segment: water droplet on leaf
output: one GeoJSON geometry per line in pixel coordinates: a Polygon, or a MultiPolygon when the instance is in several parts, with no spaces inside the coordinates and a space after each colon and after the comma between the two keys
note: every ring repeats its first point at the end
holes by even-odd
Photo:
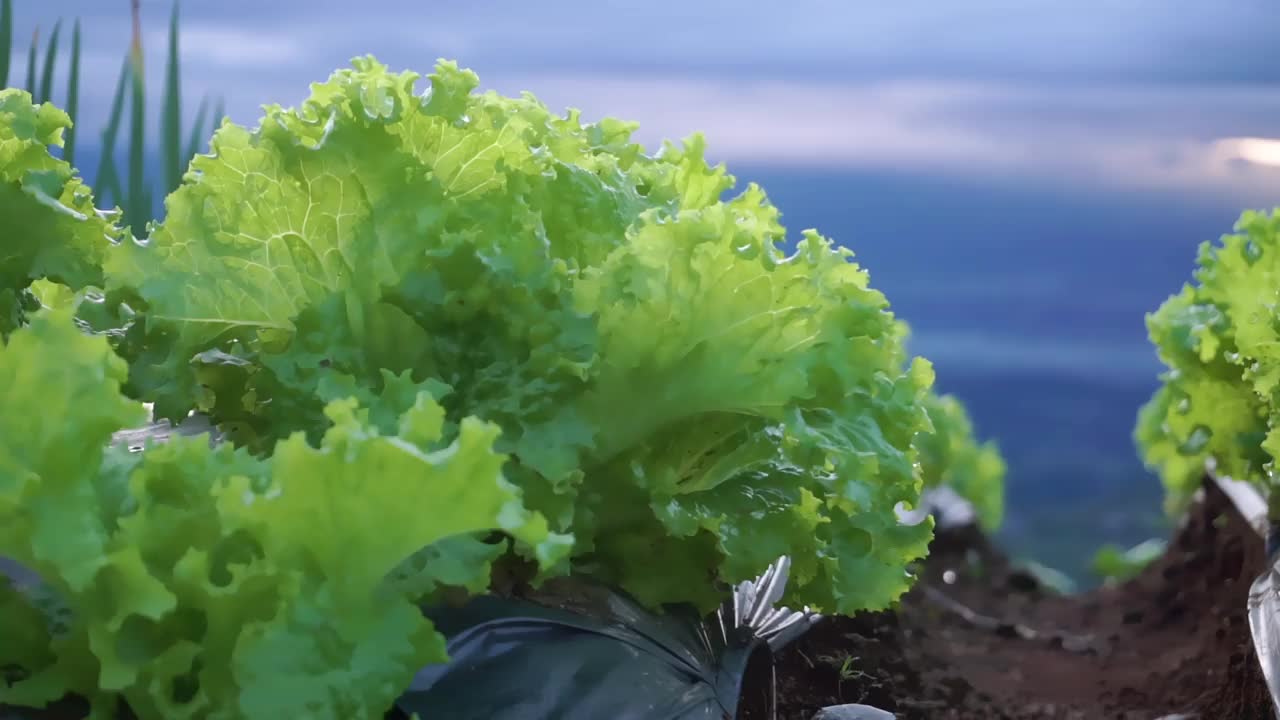
{"type": "Polygon", "coordinates": [[[1261,248],[1254,240],[1250,239],[1243,245],[1242,254],[1247,263],[1251,265],[1257,262],[1261,257],[1263,253],[1261,248]]]}
{"type": "Polygon", "coordinates": [[[379,85],[372,85],[361,88],[361,103],[364,114],[369,119],[374,121],[393,120],[399,115],[399,99],[392,88],[379,85]]]}
{"type": "Polygon", "coordinates": [[[1196,425],[1188,436],[1178,447],[1178,452],[1183,455],[1193,456],[1202,452],[1212,439],[1212,430],[1206,426],[1202,425],[1196,425]]]}

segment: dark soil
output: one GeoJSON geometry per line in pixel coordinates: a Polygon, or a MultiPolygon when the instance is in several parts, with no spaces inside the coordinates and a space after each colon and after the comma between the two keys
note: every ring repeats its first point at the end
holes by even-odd
{"type": "Polygon", "coordinates": [[[975,529],[938,532],[920,580],[895,611],[826,619],[778,659],[780,720],[808,720],[824,705],[864,702],[896,713],[898,718],[1150,720],[1181,712],[1207,720],[1272,720],[1270,700],[1254,655],[1246,611],[1249,586],[1264,567],[1264,543],[1211,482],[1172,538],[1166,554],[1130,582],[1074,596],[1058,596],[1015,567],[975,529]]]}

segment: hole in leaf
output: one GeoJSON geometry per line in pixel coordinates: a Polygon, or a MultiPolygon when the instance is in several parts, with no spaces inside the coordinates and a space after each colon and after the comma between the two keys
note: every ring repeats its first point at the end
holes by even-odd
{"type": "Polygon", "coordinates": [[[213,549],[210,555],[209,580],[214,586],[224,588],[230,586],[234,579],[232,566],[248,566],[263,556],[261,546],[246,531],[237,530],[213,549]]]}
{"type": "Polygon", "coordinates": [[[202,667],[198,659],[188,672],[174,678],[171,688],[171,699],[175,704],[184,705],[191,703],[196,697],[200,689],[199,676],[202,667]]]}

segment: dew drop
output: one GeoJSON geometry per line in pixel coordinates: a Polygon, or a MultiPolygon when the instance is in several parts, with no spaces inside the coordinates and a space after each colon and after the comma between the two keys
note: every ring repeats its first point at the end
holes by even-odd
{"type": "Polygon", "coordinates": [[[1212,430],[1206,426],[1202,425],[1196,425],[1188,436],[1177,448],[1178,452],[1183,455],[1193,456],[1202,452],[1212,439],[1212,430]]]}
{"type": "Polygon", "coordinates": [[[377,121],[393,119],[398,113],[399,105],[399,99],[393,91],[385,86],[371,85],[361,88],[361,103],[364,114],[370,120],[377,121]]]}
{"type": "Polygon", "coordinates": [[[29,195],[41,204],[53,210],[58,213],[71,217],[76,220],[80,221],[84,221],[88,220],[88,216],[74,209],[67,206],[54,197],[44,192],[38,187],[29,195]]]}
{"type": "Polygon", "coordinates": [[[1251,265],[1257,262],[1262,256],[1262,249],[1254,240],[1250,239],[1243,245],[1242,254],[1246,262],[1251,265]]]}

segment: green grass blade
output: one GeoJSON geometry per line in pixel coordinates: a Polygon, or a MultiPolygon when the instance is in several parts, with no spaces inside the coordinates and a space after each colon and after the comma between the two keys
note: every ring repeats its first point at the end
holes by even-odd
{"type": "Polygon", "coordinates": [[[98,196],[99,206],[117,208],[123,210],[121,185],[114,158],[104,155],[101,161],[98,171],[98,176],[93,187],[98,196]]]}
{"type": "Polygon", "coordinates": [[[133,39],[131,51],[132,79],[128,181],[126,220],[135,236],[142,237],[145,233],[145,224],[149,216],[145,186],[145,79],[144,60],[141,39],[139,0],[133,0],[133,39]]]}
{"type": "Polygon", "coordinates": [[[215,133],[221,125],[226,116],[224,99],[220,97],[214,111],[211,121],[211,133],[215,133]]]}
{"type": "Polygon", "coordinates": [[[74,160],[77,134],[81,49],[81,28],[79,18],[74,23],[72,35],[71,63],[66,102],[66,111],[72,122],[71,127],[67,130],[64,148],[64,158],[68,164],[74,165],[74,160]]]}
{"type": "Polygon", "coordinates": [[[13,40],[12,0],[0,0],[0,87],[8,87],[8,81],[13,40]]]}
{"type": "Polygon", "coordinates": [[[36,67],[38,51],[39,35],[39,27],[37,26],[33,31],[32,39],[28,55],[26,85],[26,91],[35,96],[37,91],[36,82],[36,67]]]}
{"type": "Polygon", "coordinates": [[[103,130],[102,153],[98,174],[93,187],[104,197],[110,196],[113,204],[123,209],[126,205],[122,194],[118,175],[115,164],[115,149],[123,112],[125,92],[131,73],[130,57],[126,56],[122,64],[114,92],[107,125],[103,130]]]}
{"type": "Polygon", "coordinates": [[[184,156],[188,161],[198,153],[202,147],[202,143],[205,139],[204,126],[208,109],[208,98],[207,96],[202,99],[197,111],[190,133],[187,147],[184,156]]]}
{"type": "Polygon", "coordinates": [[[163,179],[165,192],[170,192],[178,186],[181,180],[183,159],[181,152],[181,103],[178,30],[179,16],[179,1],[175,0],[172,11],[168,39],[168,57],[161,123],[161,128],[163,147],[163,179]]]}
{"type": "Polygon", "coordinates": [[[52,100],[53,83],[61,24],[60,18],[55,24],[46,48],[40,87],[40,94],[37,102],[43,103],[52,100]]]}
{"type": "Polygon", "coordinates": [[[140,233],[148,214],[146,208],[145,183],[145,77],[141,54],[137,53],[133,64],[129,138],[128,201],[131,216],[128,220],[135,229],[134,235],[141,237],[140,233]]]}

